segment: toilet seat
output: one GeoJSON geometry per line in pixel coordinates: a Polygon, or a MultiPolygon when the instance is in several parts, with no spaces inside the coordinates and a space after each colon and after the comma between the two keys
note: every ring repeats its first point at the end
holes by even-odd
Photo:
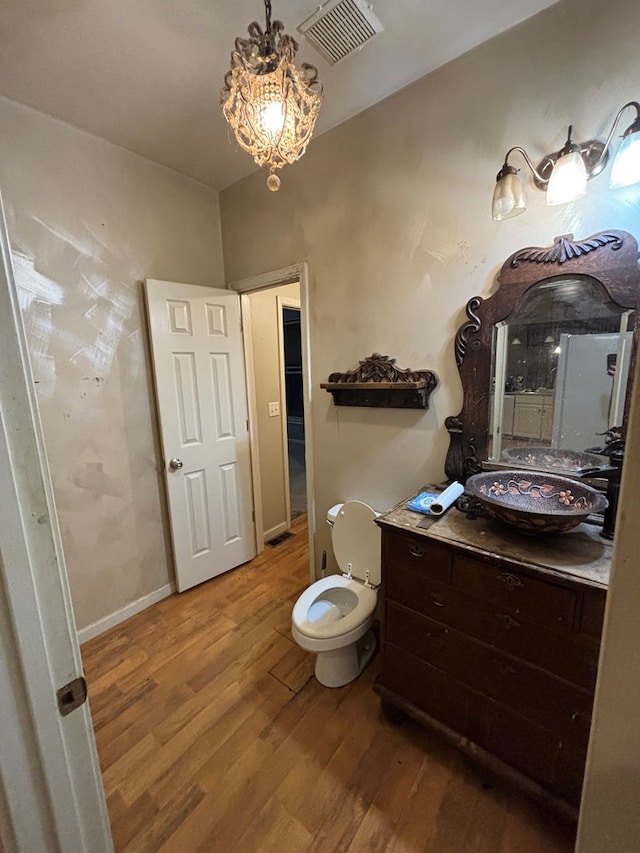
{"type": "Polygon", "coordinates": [[[381,551],[381,530],[374,522],[378,515],[369,505],[359,501],[350,501],[343,504],[337,514],[332,531],[332,542],[334,555],[342,572],[348,574],[350,565],[352,576],[378,587],[381,581],[380,555],[381,551]]]}
{"type": "Polygon", "coordinates": [[[357,580],[338,575],[331,575],[312,584],[300,595],[293,609],[292,620],[297,630],[306,637],[318,639],[328,639],[341,636],[348,633],[365,622],[375,609],[377,598],[377,594],[375,590],[365,586],[357,580]],[[331,591],[335,591],[335,595],[331,596],[331,591]],[[314,605],[321,606],[313,610],[314,605]]]}

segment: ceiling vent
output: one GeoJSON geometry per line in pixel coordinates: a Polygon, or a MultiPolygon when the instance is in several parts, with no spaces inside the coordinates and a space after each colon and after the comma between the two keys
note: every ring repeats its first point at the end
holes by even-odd
{"type": "Polygon", "coordinates": [[[372,10],[371,5],[363,0],[329,0],[315,13],[296,28],[330,64],[334,65],[350,54],[359,49],[384,29],[381,23],[372,10]]]}

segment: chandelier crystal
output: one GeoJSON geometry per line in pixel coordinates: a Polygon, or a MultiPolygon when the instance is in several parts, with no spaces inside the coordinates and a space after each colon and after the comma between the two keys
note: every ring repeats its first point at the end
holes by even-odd
{"type": "Polygon", "coordinates": [[[322,85],[317,78],[317,68],[305,62],[298,68],[293,62],[299,46],[294,39],[283,32],[284,27],[281,21],[271,21],[271,0],[265,0],[266,26],[264,32],[256,21],[248,26],[249,39],[237,38],[231,57],[231,67],[225,76],[221,97],[223,112],[240,146],[250,154],[259,166],[269,165],[267,185],[273,192],[280,188],[280,180],[275,171],[300,158],[304,153],[312,135],[322,100],[322,85]]]}

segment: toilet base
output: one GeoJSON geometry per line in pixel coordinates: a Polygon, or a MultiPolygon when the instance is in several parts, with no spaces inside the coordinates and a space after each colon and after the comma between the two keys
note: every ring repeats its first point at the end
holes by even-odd
{"type": "Polygon", "coordinates": [[[376,644],[375,633],[369,629],[360,639],[341,648],[318,653],[315,666],[315,675],[318,681],[324,686],[334,688],[344,686],[357,678],[367,665],[375,652],[376,644]]]}

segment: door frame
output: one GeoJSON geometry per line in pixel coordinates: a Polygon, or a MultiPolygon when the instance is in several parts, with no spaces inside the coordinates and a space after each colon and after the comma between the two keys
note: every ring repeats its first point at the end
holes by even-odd
{"type": "Polygon", "coordinates": [[[253,368],[253,354],[245,317],[249,317],[247,293],[292,283],[299,282],[300,294],[303,403],[305,427],[305,454],[310,580],[315,580],[315,557],[313,544],[315,537],[316,526],[314,492],[313,447],[313,434],[311,418],[312,389],[311,374],[309,320],[309,269],[305,261],[229,283],[228,288],[240,293],[243,321],[243,336],[245,343],[245,363],[249,403],[250,436],[257,546],[260,552],[263,548],[263,518],[260,491],[260,473],[255,396],[255,382],[253,368]]]}

